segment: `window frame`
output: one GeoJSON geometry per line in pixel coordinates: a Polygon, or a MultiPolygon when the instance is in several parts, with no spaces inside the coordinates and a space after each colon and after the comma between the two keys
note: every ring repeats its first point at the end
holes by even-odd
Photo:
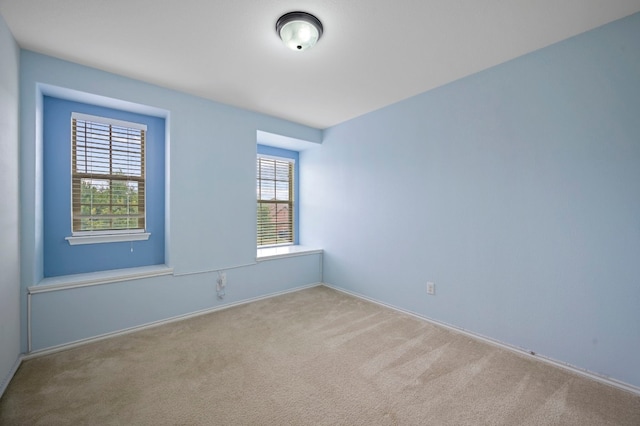
{"type": "Polygon", "coordinates": [[[297,189],[298,171],[297,162],[297,152],[291,151],[292,156],[276,155],[264,152],[266,151],[275,150],[263,145],[261,150],[259,144],[256,159],[256,198],[257,202],[256,209],[256,244],[258,249],[273,247],[287,246],[296,245],[298,240],[297,225],[298,192],[297,189]],[[259,187],[260,176],[258,171],[260,166],[260,159],[272,160],[281,162],[285,162],[289,164],[288,195],[289,200],[278,200],[277,197],[273,200],[260,200],[259,187]],[[290,217],[290,221],[288,224],[288,230],[291,240],[279,243],[277,242],[277,228],[273,237],[276,241],[276,243],[258,244],[261,238],[259,220],[259,210],[261,204],[287,204],[290,217]]]}
{"type": "MultiPolygon", "coordinates": [[[[70,170],[71,184],[71,236],[65,238],[71,245],[147,240],[151,234],[147,231],[147,211],[146,176],[147,168],[146,161],[147,149],[146,144],[147,140],[147,124],[114,119],[108,117],[72,112],[70,125],[71,129],[71,166],[70,170]],[[138,130],[142,131],[141,142],[141,176],[130,180],[135,180],[142,188],[142,196],[143,204],[141,208],[143,227],[119,229],[85,230],[74,230],[79,219],[75,213],[78,209],[78,200],[74,196],[74,181],[82,178],[76,169],[76,157],[77,142],[74,131],[74,125],[77,120],[96,123],[101,125],[116,126],[122,128],[138,130]]],[[[113,179],[113,174],[97,174],[96,179],[109,180],[110,186],[114,180],[124,180],[122,179],[113,179]]],[[[110,136],[109,146],[112,150],[112,141],[110,136]]],[[[110,153],[109,161],[111,165],[112,158],[110,153]]]]}

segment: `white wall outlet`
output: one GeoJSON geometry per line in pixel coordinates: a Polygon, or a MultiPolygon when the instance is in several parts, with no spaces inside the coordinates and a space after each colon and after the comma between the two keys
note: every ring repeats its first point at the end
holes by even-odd
{"type": "Polygon", "coordinates": [[[435,295],[435,283],[431,282],[427,282],[427,294],[431,295],[435,295]]]}
{"type": "Polygon", "coordinates": [[[227,281],[226,273],[225,272],[221,272],[218,274],[216,290],[220,292],[226,287],[227,281]]]}

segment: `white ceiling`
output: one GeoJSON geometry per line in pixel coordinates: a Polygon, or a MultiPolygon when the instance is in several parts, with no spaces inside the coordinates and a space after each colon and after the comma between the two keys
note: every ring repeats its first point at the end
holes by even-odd
{"type": "Polygon", "coordinates": [[[325,128],[479,71],[639,11],[640,0],[228,0],[0,0],[0,12],[21,47],[243,108],[268,114],[319,128],[325,128]],[[314,48],[304,52],[296,52],[286,49],[275,34],[275,23],[279,16],[294,9],[312,13],[324,23],[324,36],[314,48]]]}

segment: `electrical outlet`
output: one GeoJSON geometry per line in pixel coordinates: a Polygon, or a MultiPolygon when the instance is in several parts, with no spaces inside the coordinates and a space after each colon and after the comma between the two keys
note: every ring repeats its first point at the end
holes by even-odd
{"type": "Polygon", "coordinates": [[[427,282],[427,294],[431,295],[435,295],[435,283],[431,282],[427,282]]]}
{"type": "Polygon", "coordinates": [[[217,291],[222,291],[226,286],[227,280],[226,273],[224,272],[220,272],[217,279],[217,291]]]}
{"type": "Polygon", "coordinates": [[[218,301],[224,299],[225,295],[225,288],[227,283],[227,279],[226,272],[218,272],[218,277],[216,281],[216,289],[218,301]]]}

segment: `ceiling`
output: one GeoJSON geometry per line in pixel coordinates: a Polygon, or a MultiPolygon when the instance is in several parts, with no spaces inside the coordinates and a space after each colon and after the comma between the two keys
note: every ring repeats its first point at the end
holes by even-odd
{"type": "Polygon", "coordinates": [[[640,0],[244,0],[0,0],[0,12],[20,47],[221,102],[319,128],[325,128],[474,73],[612,21],[640,11],[640,0]],[[323,21],[324,35],[315,47],[302,53],[286,49],[275,33],[275,22],[282,14],[295,10],[310,12],[323,21]]]}

